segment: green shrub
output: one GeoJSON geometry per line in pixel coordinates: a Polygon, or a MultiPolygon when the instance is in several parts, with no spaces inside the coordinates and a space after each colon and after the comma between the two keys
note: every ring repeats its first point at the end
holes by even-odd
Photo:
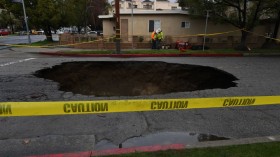
{"type": "Polygon", "coordinates": [[[139,42],[143,42],[144,41],[144,37],[143,36],[139,36],[139,42]]]}

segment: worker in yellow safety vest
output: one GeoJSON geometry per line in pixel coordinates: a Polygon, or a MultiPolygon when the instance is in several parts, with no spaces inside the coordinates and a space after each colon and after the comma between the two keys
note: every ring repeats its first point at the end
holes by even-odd
{"type": "Polygon", "coordinates": [[[161,45],[161,43],[164,37],[163,34],[162,30],[159,28],[156,30],[156,48],[159,49],[160,49],[161,45]]]}

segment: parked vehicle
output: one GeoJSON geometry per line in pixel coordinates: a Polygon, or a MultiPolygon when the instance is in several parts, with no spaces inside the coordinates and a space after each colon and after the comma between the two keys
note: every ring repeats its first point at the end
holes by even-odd
{"type": "Polygon", "coordinates": [[[27,35],[27,32],[25,31],[20,31],[19,33],[20,37],[22,35],[27,35]]]}
{"type": "Polygon", "coordinates": [[[97,31],[97,35],[99,36],[103,36],[103,31],[97,31]]]}
{"type": "Polygon", "coordinates": [[[37,35],[43,35],[44,33],[45,32],[41,29],[39,30],[33,30],[32,31],[31,30],[32,34],[37,35]]]}
{"type": "Polygon", "coordinates": [[[98,36],[103,36],[103,32],[101,31],[90,31],[86,33],[91,34],[96,34],[98,36]]]}
{"type": "Polygon", "coordinates": [[[11,32],[7,29],[0,29],[0,36],[9,35],[10,33],[11,32]]]}
{"type": "Polygon", "coordinates": [[[97,32],[95,31],[90,31],[86,33],[90,36],[97,37],[97,32]]]}
{"type": "Polygon", "coordinates": [[[55,33],[58,34],[64,34],[64,31],[59,29],[58,30],[57,29],[55,33]]]}

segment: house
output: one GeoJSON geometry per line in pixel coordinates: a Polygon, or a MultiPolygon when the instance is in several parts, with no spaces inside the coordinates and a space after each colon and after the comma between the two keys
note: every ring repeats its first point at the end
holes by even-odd
{"type": "MultiPolygon", "coordinates": [[[[151,32],[158,28],[162,29],[168,43],[174,43],[179,40],[182,41],[187,41],[192,43],[201,44],[204,40],[203,32],[214,36],[207,36],[206,43],[212,47],[217,47],[217,45],[221,45],[225,47],[231,47],[240,42],[241,31],[229,24],[215,24],[209,19],[206,30],[206,18],[191,18],[188,13],[188,10],[182,10],[177,3],[171,3],[167,1],[153,1],[147,0],[141,1],[124,0],[120,2],[120,19],[121,41],[124,42],[139,42],[140,38],[148,42],[150,39],[151,32]]],[[[100,15],[99,18],[103,20],[103,31],[104,37],[111,37],[115,35],[115,20],[112,12],[112,14],[106,15],[100,15]]],[[[248,43],[262,43],[266,38],[260,37],[252,36],[248,38],[248,43]]],[[[261,26],[256,28],[255,31],[264,36],[267,32],[267,29],[261,26]]],[[[112,2],[112,6],[114,7],[114,2],[112,2]]]]}
{"type": "MultiPolygon", "coordinates": [[[[120,9],[124,9],[124,10],[128,9],[130,10],[132,5],[135,9],[153,10],[162,9],[172,10],[170,9],[182,9],[180,8],[178,3],[172,3],[168,1],[160,1],[142,0],[120,0],[120,9]]],[[[114,9],[115,3],[115,1],[112,1],[111,4],[114,9]]]]}
{"type": "MultiPolygon", "coordinates": [[[[182,11],[178,3],[171,3],[168,1],[158,1],[154,2],[149,0],[143,0],[145,1],[137,0],[133,1],[129,0],[120,1],[120,16],[121,22],[120,20],[121,33],[122,41],[132,41],[132,37],[142,36],[148,40],[151,32],[158,28],[167,29],[172,28],[172,22],[169,20],[175,18],[172,17],[179,16],[184,19],[187,14],[187,11],[182,11]],[[162,23],[166,23],[163,26],[162,23]],[[168,17],[166,21],[166,16],[168,17]]],[[[103,36],[113,36],[115,33],[115,23],[113,14],[114,10],[111,14],[107,15],[102,15],[98,16],[103,20],[103,36]]],[[[179,32],[174,30],[166,33],[170,35],[175,33],[172,32],[179,32]]],[[[113,0],[112,5],[114,9],[114,2],[113,0]]]]}

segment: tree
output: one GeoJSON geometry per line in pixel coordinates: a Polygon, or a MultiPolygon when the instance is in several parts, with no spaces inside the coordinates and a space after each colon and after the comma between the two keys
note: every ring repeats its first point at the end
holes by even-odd
{"type": "MultiPolygon", "coordinates": [[[[271,3],[268,3],[267,16],[270,18],[268,19],[272,19],[272,21],[274,24],[274,29],[271,37],[275,39],[276,37],[277,39],[280,23],[280,0],[275,0],[277,1],[271,1],[271,3]]],[[[267,38],[265,41],[265,42],[262,46],[262,48],[268,48],[276,46],[276,40],[272,40],[271,38],[267,38]]]]}
{"type": "Polygon", "coordinates": [[[91,24],[91,29],[96,30],[101,30],[102,28],[102,20],[99,19],[98,16],[103,14],[107,14],[108,13],[107,9],[108,9],[110,5],[107,1],[108,0],[90,0],[88,7],[88,12],[86,13],[89,13],[88,19],[90,26],[91,24]]]}
{"type": "Polygon", "coordinates": [[[14,15],[10,12],[6,10],[2,10],[2,12],[0,12],[0,28],[10,28],[13,34],[14,32],[15,27],[18,27],[20,22],[18,19],[16,19],[14,15]]]}
{"type": "Polygon", "coordinates": [[[180,7],[181,6],[183,8],[185,8],[189,6],[188,1],[186,0],[177,0],[177,4],[178,2],[180,7]]]}
{"type": "Polygon", "coordinates": [[[181,0],[179,1],[184,1],[189,5],[191,13],[197,15],[201,15],[200,16],[205,14],[205,10],[211,10],[211,19],[220,22],[226,22],[240,29],[241,29],[241,40],[240,44],[236,47],[236,49],[241,50],[248,50],[247,46],[247,42],[248,32],[246,31],[252,31],[259,21],[261,16],[264,14],[264,9],[266,6],[266,2],[272,0],[181,0]]]}
{"type": "Polygon", "coordinates": [[[28,9],[27,10],[29,13],[30,19],[29,17],[30,22],[33,26],[34,27],[38,29],[39,28],[43,29],[47,39],[47,41],[52,41],[52,34],[51,32],[54,27],[54,26],[58,25],[59,22],[61,18],[58,10],[58,4],[56,0],[39,0],[36,2],[32,2],[34,3],[30,4],[28,9]]]}
{"type": "Polygon", "coordinates": [[[7,10],[2,10],[0,14],[0,28],[7,28],[11,22],[11,17],[9,13],[8,14],[7,10]]]}
{"type": "MultiPolygon", "coordinates": [[[[88,20],[95,28],[102,29],[102,22],[98,19],[98,15],[102,14],[106,12],[106,7],[108,6],[108,2],[105,0],[78,0],[80,1],[72,0],[25,0],[26,13],[28,17],[29,28],[38,29],[43,29],[48,41],[52,41],[52,30],[56,30],[61,27],[77,26],[79,33],[81,29],[86,27],[88,20]],[[87,16],[87,11],[92,11],[88,14],[92,16],[87,16]],[[88,7],[92,5],[94,7],[88,7]]],[[[12,3],[11,0],[0,0],[0,8],[6,9],[8,13],[13,13],[14,17],[18,17],[19,20],[24,21],[22,5],[19,3],[12,3]]],[[[7,18],[6,14],[2,16],[7,18]]]]}
{"type": "Polygon", "coordinates": [[[5,28],[11,27],[10,28],[11,30],[14,34],[14,29],[22,27],[20,23],[21,19],[21,16],[18,15],[20,15],[19,12],[12,12],[15,10],[19,10],[19,7],[16,5],[12,5],[15,3],[10,3],[10,1],[6,0],[0,0],[0,9],[2,9],[2,11],[0,11],[0,27],[5,28]],[[17,17],[19,18],[16,18],[17,17]]]}
{"type": "Polygon", "coordinates": [[[67,4],[66,5],[66,17],[67,25],[70,26],[77,26],[79,33],[84,26],[85,28],[86,22],[86,13],[87,7],[89,0],[79,0],[78,2],[78,4],[76,0],[66,0],[67,4]]]}

